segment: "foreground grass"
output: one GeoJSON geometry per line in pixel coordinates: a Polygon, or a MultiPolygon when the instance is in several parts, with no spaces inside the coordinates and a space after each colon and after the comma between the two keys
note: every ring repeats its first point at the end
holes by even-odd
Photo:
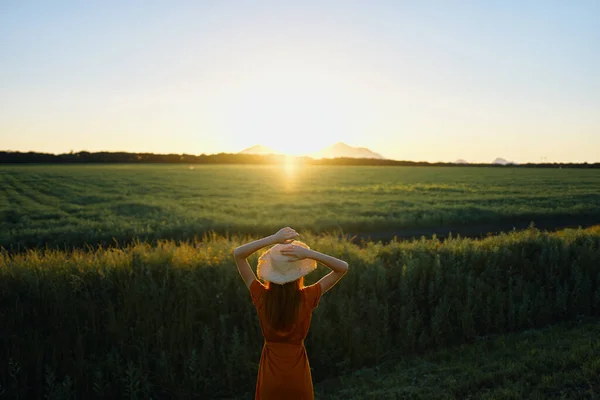
{"type": "MultiPolygon", "coordinates": [[[[7,398],[86,398],[173,399],[233,397],[253,390],[263,339],[254,307],[231,258],[232,249],[251,238],[212,235],[194,243],[160,242],[157,246],[139,242],[120,248],[66,251],[33,249],[22,253],[0,252],[0,384],[7,398]]],[[[381,365],[393,354],[413,355],[473,342],[482,337],[545,327],[582,317],[600,317],[600,227],[549,233],[533,229],[477,240],[466,239],[395,241],[386,244],[369,242],[359,246],[341,237],[326,235],[302,237],[312,248],[348,261],[351,271],[332,291],[325,294],[314,314],[306,345],[316,383],[360,369],[381,365]]],[[[306,278],[309,285],[329,271],[321,266],[306,278]]],[[[258,253],[250,257],[250,265],[256,265],[258,253]]]]}
{"type": "Polygon", "coordinates": [[[0,166],[0,246],[14,250],[35,247],[69,248],[100,244],[128,243],[134,238],[146,241],[162,239],[188,240],[209,231],[258,235],[269,234],[284,225],[292,226],[300,231],[329,232],[342,228],[345,232],[366,233],[446,226],[458,227],[507,221],[511,223],[571,219],[600,221],[600,174],[597,170],[551,169],[399,167],[334,167],[318,166],[290,169],[273,166],[197,166],[193,169],[183,165],[61,165],[0,166]]]}
{"type": "Polygon", "coordinates": [[[600,397],[600,319],[592,319],[584,321],[568,323],[544,329],[532,330],[517,334],[502,335],[491,339],[486,337],[476,343],[463,345],[429,353],[423,356],[385,361],[374,368],[360,369],[353,373],[315,384],[316,398],[325,399],[520,399],[596,399],[600,397]]]}

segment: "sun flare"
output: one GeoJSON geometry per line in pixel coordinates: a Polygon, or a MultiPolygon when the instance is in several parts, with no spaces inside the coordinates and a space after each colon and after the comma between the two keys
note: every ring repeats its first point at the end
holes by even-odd
{"type": "Polygon", "coordinates": [[[284,171],[286,176],[289,177],[293,176],[296,172],[298,167],[298,161],[296,157],[295,156],[287,155],[284,160],[283,163],[284,171]]]}
{"type": "Polygon", "coordinates": [[[312,154],[338,141],[352,141],[353,137],[360,129],[361,121],[359,116],[366,106],[358,100],[363,97],[344,81],[326,69],[318,69],[312,66],[310,62],[298,63],[277,63],[265,56],[265,68],[239,80],[222,91],[214,106],[228,111],[220,117],[217,128],[225,134],[248,140],[240,147],[260,144],[269,147],[282,154],[299,156],[312,154]]]}

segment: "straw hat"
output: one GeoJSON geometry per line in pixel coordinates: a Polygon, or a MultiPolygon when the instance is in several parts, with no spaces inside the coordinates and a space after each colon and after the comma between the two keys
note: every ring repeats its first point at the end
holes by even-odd
{"type": "MultiPolygon", "coordinates": [[[[288,257],[281,254],[281,250],[290,244],[276,244],[259,257],[257,269],[257,274],[260,279],[277,284],[283,284],[294,281],[316,269],[316,261],[308,258],[296,261],[290,261],[288,257]]],[[[309,249],[305,243],[298,241],[293,241],[290,245],[297,245],[309,249]]]]}

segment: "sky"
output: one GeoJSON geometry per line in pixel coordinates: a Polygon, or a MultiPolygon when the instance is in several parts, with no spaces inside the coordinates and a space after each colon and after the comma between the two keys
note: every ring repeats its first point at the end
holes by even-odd
{"type": "Polygon", "coordinates": [[[0,150],[60,153],[72,151],[117,151],[200,154],[240,151],[258,143],[288,154],[309,154],[340,141],[372,150],[388,158],[400,160],[490,162],[499,156],[513,162],[600,162],[600,0],[415,1],[151,1],[44,1],[4,0],[0,2],[0,150]]]}

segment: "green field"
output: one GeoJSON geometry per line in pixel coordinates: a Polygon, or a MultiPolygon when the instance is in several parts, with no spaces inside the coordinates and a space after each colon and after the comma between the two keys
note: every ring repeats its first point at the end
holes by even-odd
{"type": "Polygon", "coordinates": [[[567,169],[400,167],[309,166],[292,169],[280,166],[101,165],[70,165],[6,166],[0,166],[0,246],[11,249],[42,246],[63,247],[130,242],[134,237],[143,240],[166,239],[191,239],[209,231],[222,233],[268,234],[287,224],[303,232],[323,232],[341,229],[349,233],[365,233],[445,226],[463,226],[504,221],[537,221],[558,218],[576,218],[600,222],[600,174],[599,170],[567,169]]]}
{"type": "MultiPolygon", "coordinates": [[[[312,248],[349,261],[350,273],[319,303],[306,341],[317,397],[325,399],[596,398],[600,388],[598,359],[588,355],[598,351],[598,318],[600,314],[600,227],[547,233],[534,228],[480,239],[459,238],[355,242],[343,233],[397,232],[442,227],[498,226],[509,221],[600,221],[600,174],[597,170],[565,169],[398,167],[323,167],[135,165],[0,166],[0,322],[0,398],[72,399],[145,398],[251,399],[263,340],[254,308],[230,256],[237,245],[287,225],[294,227],[312,248]],[[554,325],[589,318],[595,323],[550,329],[554,325]],[[544,330],[509,336],[493,337],[540,328],[544,330]]],[[[327,273],[324,267],[306,277],[308,285],[327,273]]],[[[257,253],[249,261],[256,266],[257,253]]]]}

